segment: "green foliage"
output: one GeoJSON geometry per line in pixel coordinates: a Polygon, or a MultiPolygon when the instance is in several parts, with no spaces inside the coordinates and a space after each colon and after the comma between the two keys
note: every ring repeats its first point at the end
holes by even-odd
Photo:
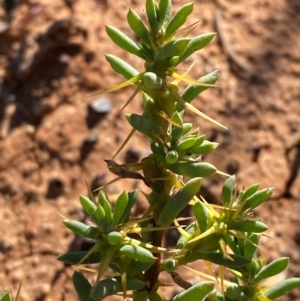
{"type": "MultiPolygon", "coordinates": [[[[259,189],[258,183],[245,190],[237,191],[235,175],[227,175],[208,162],[204,161],[202,156],[215,150],[219,144],[205,139],[205,133],[201,133],[198,128],[193,129],[193,124],[184,122],[184,112],[188,110],[224,128],[221,124],[196,109],[191,103],[197,96],[216,83],[220,72],[216,70],[195,80],[187,78],[187,72],[183,74],[176,69],[178,65],[195,52],[207,46],[214,37],[215,33],[206,33],[190,38],[182,35],[194,28],[195,24],[183,27],[193,9],[193,2],[184,5],[172,16],[172,0],[162,0],[158,3],[154,0],[146,0],[145,12],[148,24],[133,9],[129,9],[127,16],[127,23],[140,42],[135,41],[113,26],[106,25],[106,32],[116,45],[144,60],[145,69],[140,72],[123,60],[111,54],[106,54],[106,59],[114,71],[124,77],[126,81],[104,92],[112,92],[129,85],[135,85],[135,90],[123,108],[141,91],[141,101],[144,111],[140,114],[134,113],[126,114],[126,119],[133,129],[119,151],[122,149],[136,130],[148,139],[152,153],[138,163],[120,165],[111,160],[106,160],[110,171],[120,178],[141,179],[150,190],[149,194],[142,192],[149,205],[140,218],[132,217],[132,209],[138,199],[138,191],[120,193],[113,207],[106,193],[101,189],[96,202],[92,197],[80,196],[80,204],[91,220],[88,224],[66,219],[62,222],[76,234],[94,241],[94,245],[89,251],[69,252],[59,256],[59,260],[69,264],[77,265],[97,263],[96,278],[91,282],[79,272],[74,273],[73,280],[75,288],[81,301],[101,300],[111,295],[122,294],[124,299],[128,296],[138,301],[159,301],[166,300],[161,294],[160,288],[163,284],[158,279],[161,272],[169,272],[175,283],[185,290],[168,301],[202,300],[219,301],[264,301],[273,300],[287,293],[299,285],[300,279],[292,278],[270,287],[263,286],[265,280],[284,271],[288,264],[288,258],[279,258],[266,265],[260,254],[258,247],[260,236],[269,228],[259,219],[253,219],[249,213],[269,199],[274,188],[259,189]],[[192,270],[208,280],[192,284],[182,280],[178,273],[178,268],[198,260],[204,261],[209,268],[211,264],[219,265],[219,277],[192,270]],[[220,205],[216,206],[201,197],[201,184],[204,179],[216,173],[226,176],[220,198],[220,205]],[[176,248],[167,249],[162,246],[163,234],[175,224],[180,235],[176,248]],[[186,227],[180,226],[178,216],[187,205],[192,207],[193,217],[185,219],[186,227]],[[180,84],[183,80],[189,85],[181,92],[180,84]],[[231,274],[230,280],[226,280],[224,275],[231,274]],[[114,272],[113,277],[109,272],[108,267],[114,272]],[[214,283],[221,284],[221,288],[214,283]]],[[[10,301],[6,295],[1,300],[10,301]]]]}
{"type": "Polygon", "coordinates": [[[4,295],[0,296],[0,301],[12,301],[13,300],[10,294],[8,293],[10,292],[6,292],[4,295]]]}

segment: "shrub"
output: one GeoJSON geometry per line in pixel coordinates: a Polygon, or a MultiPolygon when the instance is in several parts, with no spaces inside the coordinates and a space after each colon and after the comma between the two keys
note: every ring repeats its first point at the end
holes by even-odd
{"type": "Polygon", "coordinates": [[[159,289],[163,284],[159,281],[159,274],[164,271],[170,274],[174,282],[185,290],[173,297],[172,301],[192,300],[260,301],[273,300],[295,288],[300,282],[298,278],[289,279],[269,287],[264,287],[263,281],[283,271],[288,266],[288,258],[280,258],[267,264],[258,252],[259,238],[268,227],[258,218],[254,219],[249,216],[250,212],[265,202],[272,194],[273,188],[259,189],[258,183],[244,190],[236,191],[234,175],[230,176],[223,173],[211,164],[202,160],[202,156],[215,150],[218,144],[205,138],[205,134],[201,132],[190,123],[184,122],[184,112],[188,110],[222,127],[225,127],[206,115],[193,106],[192,101],[201,93],[210,87],[214,87],[220,72],[214,71],[196,80],[189,78],[187,72],[181,73],[177,66],[195,52],[209,44],[216,33],[206,33],[189,38],[181,35],[186,32],[190,33],[198,24],[183,27],[188,17],[193,12],[193,2],[184,5],[172,16],[172,0],[161,0],[158,5],[154,0],[146,0],[147,26],[133,9],[129,9],[127,19],[129,26],[139,39],[139,44],[133,41],[121,31],[112,26],[106,26],[107,33],[114,43],[123,49],[145,61],[145,69],[141,73],[121,59],[111,54],[106,54],[106,59],[115,72],[124,76],[126,81],[104,92],[108,93],[122,88],[128,85],[135,85],[135,90],[123,108],[140,93],[144,111],[141,115],[134,113],[126,115],[126,119],[133,129],[119,151],[136,131],[148,138],[151,154],[135,164],[121,165],[112,160],[106,160],[109,170],[120,178],[140,179],[152,192],[143,194],[150,205],[140,218],[132,217],[131,210],[138,199],[139,191],[122,192],[113,207],[103,189],[95,200],[91,191],[88,196],[80,196],[81,205],[93,223],[87,224],[67,219],[62,222],[77,235],[94,240],[94,246],[88,251],[66,253],[59,256],[59,260],[69,264],[80,265],[91,263],[98,263],[96,280],[91,284],[84,275],[76,271],[73,277],[74,286],[81,301],[101,300],[108,296],[117,294],[137,300],[149,300],[154,301],[165,300],[159,289]],[[216,172],[227,177],[222,189],[220,206],[214,206],[198,195],[203,178],[213,176],[216,172]],[[175,248],[171,249],[162,246],[164,235],[174,224],[181,236],[175,248]],[[184,266],[207,280],[192,284],[181,278],[177,271],[179,266],[184,266]],[[212,264],[219,266],[219,276],[206,274],[191,268],[188,264],[201,259],[212,272],[212,264]],[[193,217],[185,220],[187,227],[180,226],[178,215],[187,205],[192,207],[193,217]],[[182,81],[190,85],[181,92],[179,85],[182,81]],[[104,277],[109,267],[116,276],[104,277]],[[225,274],[231,276],[225,279],[225,274]]]}

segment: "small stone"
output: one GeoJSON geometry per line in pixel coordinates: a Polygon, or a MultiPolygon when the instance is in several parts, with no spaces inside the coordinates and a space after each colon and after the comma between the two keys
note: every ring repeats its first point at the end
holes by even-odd
{"type": "Polygon", "coordinates": [[[0,242],[0,252],[5,253],[9,252],[12,248],[12,244],[8,241],[7,240],[3,240],[1,241],[0,242]]]}
{"type": "Polygon", "coordinates": [[[62,180],[58,177],[55,177],[51,178],[48,185],[48,189],[46,197],[49,199],[54,199],[63,194],[64,190],[64,184],[62,180]]]}
{"type": "Polygon", "coordinates": [[[95,144],[98,140],[98,135],[95,133],[90,134],[87,138],[86,136],[86,139],[84,141],[84,143],[89,144],[95,144]]]}
{"type": "Polygon", "coordinates": [[[135,163],[139,161],[140,157],[140,153],[139,151],[132,148],[128,149],[125,155],[125,159],[124,157],[126,163],[135,163]]]}
{"type": "Polygon", "coordinates": [[[110,99],[105,97],[101,97],[92,101],[92,102],[90,105],[90,106],[94,112],[101,114],[105,114],[111,111],[112,107],[112,103],[110,99]]]}
{"type": "Polygon", "coordinates": [[[225,169],[228,174],[233,175],[238,173],[236,172],[238,172],[240,168],[240,164],[238,160],[236,158],[232,158],[227,164],[225,169]]]}
{"type": "Polygon", "coordinates": [[[98,140],[98,135],[95,133],[93,133],[91,134],[85,138],[81,147],[80,154],[80,160],[83,161],[84,161],[90,152],[94,149],[95,145],[96,144],[98,140]]]}
{"type": "Polygon", "coordinates": [[[88,107],[88,113],[86,117],[86,123],[88,127],[89,128],[93,128],[97,123],[101,121],[105,118],[106,114],[110,112],[112,108],[112,103],[110,99],[105,97],[100,97],[91,102],[89,106],[88,107]]]}
{"type": "Polygon", "coordinates": [[[105,184],[107,180],[107,176],[106,173],[102,173],[104,174],[97,175],[94,177],[91,183],[91,190],[93,191],[97,189],[105,184]]]}

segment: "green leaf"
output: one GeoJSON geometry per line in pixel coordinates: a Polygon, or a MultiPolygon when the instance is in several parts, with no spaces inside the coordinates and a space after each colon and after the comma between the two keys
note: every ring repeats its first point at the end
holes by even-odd
{"type": "Polygon", "coordinates": [[[91,200],[87,197],[82,195],[80,197],[80,201],[81,205],[86,213],[88,214],[90,218],[94,219],[95,217],[95,212],[97,208],[96,204],[91,200]]]}
{"type": "Polygon", "coordinates": [[[201,259],[209,261],[216,264],[221,265],[225,267],[231,268],[235,268],[244,266],[250,263],[251,261],[247,259],[242,256],[237,255],[233,254],[229,254],[232,259],[227,258],[225,254],[221,253],[202,253],[201,259]]]}
{"type": "Polygon", "coordinates": [[[239,202],[241,203],[242,202],[248,198],[256,192],[257,192],[258,188],[259,188],[259,184],[257,183],[258,184],[254,184],[251,186],[243,193],[239,202]]]}
{"type": "Polygon", "coordinates": [[[288,265],[289,259],[288,257],[281,257],[283,258],[279,258],[273,261],[266,266],[262,268],[259,272],[254,278],[255,282],[258,283],[263,280],[267,278],[269,278],[280,273],[284,270],[285,270],[288,265]]]}
{"type": "Polygon", "coordinates": [[[178,162],[178,163],[171,165],[167,165],[167,168],[171,170],[173,172],[179,175],[181,175],[189,177],[207,177],[213,175],[217,170],[212,164],[205,162],[178,162]]]}
{"type": "Polygon", "coordinates": [[[176,110],[172,117],[172,121],[178,125],[179,126],[172,124],[171,136],[173,141],[177,141],[182,137],[183,133],[183,121],[181,116],[176,110]]]}
{"type": "Polygon", "coordinates": [[[166,59],[162,60],[160,60],[160,65],[163,71],[164,70],[171,69],[176,66],[179,59],[179,56],[175,56],[171,57],[167,57],[166,59]]]}
{"type": "MultiPolygon", "coordinates": [[[[100,281],[95,284],[92,289],[91,294],[92,299],[95,300],[100,301],[107,297],[118,293],[122,291],[122,280],[120,276],[109,278],[100,281]]],[[[140,280],[134,278],[128,277],[127,280],[127,290],[140,290],[144,288],[145,287],[145,283],[140,280]]]]}
{"type": "MultiPolygon", "coordinates": [[[[236,241],[236,238],[230,235],[225,235],[226,242],[230,248],[233,252],[233,253],[237,255],[241,255],[241,254],[240,250],[236,241]]],[[[249,259],[248,256],[247,259],[249,259]]]]}
{"type": "Polygon", "coordinates": [[[148,250],[140,246],[132,245],[125,245],[121,247],[119,251],[123,254],[129,258],[137,260],[142,262],[149,263],[153,263],[155,258],[152,253],[148,250]]]}
{"type": "Polygon", "coordinates": [[[215,35],[215,33],[206,33],[192,38],[188,44],[185,50],[181,55],[179,59],[178,64],[183,61],[195,52],[203,48],[210,43],[213,38],[215,35]]]}
{"type": "Polygon", "coordinates": [[[206,134],[205,136],[205,134],[202,135],[197,137],[193,146],[191,149],[191,151],[197,149],[201,146],[205,139],[206,134]]]}
{"type": "Polygon", "coordinates": [[[100,263],[101,259],[101,256],[99,252],[95,252],[93,253],[87,258],[82,262],[81,261],[86,255],[89,251],[76,251],[74,252],[69,252],[59,255],[57,259],[62,262],[72,265],[75,265],[79,263],[80,262],[83,264],[89,264],[96,263],[100,263]]]}
{"type": "Polygon", "coordinates": [[[247,210],[252,210],[264,202],[269,199],[272,194],[274,190],[273,186],[272,188],[267,188],[256,192],[249,197],[246,202],[243,208],[244,213],[247,210]]]}
{"type": "Polygon", "coordinates": [[[91,289],[91,285],[87,279],[80,273],[76,271],[75,271],[72,278],[75,289],[78,295],[80,301],[89,301],[91,300],[90,295],[91,289]]]}
{"type": "Polygon", "coordinates": [[[300,285],[300,278],[289,278],[291,279],[287,279],[273,286],[264,292],[264,296],[272,300],[273,300],[289,292],[294,289],[300,285]]]}
{"type": "MultiPolygon", "coordinates": [[[[193,84],[191,84],[182,92],[181,97],[184,101],[189,103],[194,99],[202,92],[208,89],[210,87],[206,86],[201,86],[193,84]]],[[[198,79],[198,82],[208,84],[215,84],[218,79],[219,75],[219,71],[217,70],[214,71],[198,79]]]]}
{"type": "Polygon", "coordinates": [[[231,286],[229,287],[228,287],[225,293],[226,297],[228,297],[233,300],[246,301],[252,301],[252,300],[248,298],[246,294],[244,293],[243,288],[245,287],[237,286],[231,286]]]}
{"type": "MultiPolygon", "coordinates": [[[[188,241],[186,237],[182,236],[181,235],[177,242],[176,248],[181,249],[186,246],[186,245],[188,241]]],[[[196,223],[195,222],[191,223],[186,229],[185,227],[185,233],[186,231],[189,235],[193,236],[194,232],[195,234],[196,223]]]]}
{"type": "Polygon", "coordinates": [[[196,138],[194,137],[188,137],[184,139],[179,142],[175,148],[177,151],[181,152],[185,151],[189,149],[194,145],[196,138]]]}
{"type": "Polygon", "coordinates": [[[136,260],[134,260],[132,264],[133,271],[136,273],[147,271],[153,264],[153,260],[152,262],[144,262],[136,260]]]}
{"type": "Polygon", "coordinates": [[[112,217],[113,213],[112,212],[112,208],[110,202],[106,197],[103,191],[100,190],[98,195],[98,199],[99,203],[102,207],[105,213],[105,215],[107,226],[111,226],[112,224],[112,217]]]}
{"type": "Polygon", "coordinates": [[[208,226],[208,210],[204,204],[202,202],[198,201],[194,204],[193,208],[193,212],[198,224],[199,228],[201,232],[202,233],[206,231],[208,226]]]}
{"type": "Polygon", "coordinates": [[[188,204],[197,193],[199,191],[201,184],[201,178],[195,178],[190,180],[173,196],[171,198],[166,204],[162,210],[157,221],[157,224],[163,227],[171,225],[174,220],[178,215],[188,204]]]}
{"type": "Polygon", "coordinates": [[[95,214],[95,218],[98,225],[102,227],[105,230],[108,225],[108,223],[106,217],[105,212],[102,206],[100,205],[102,204],[98,204],[95,214]]]}
{"type": "Polygon", "coordinates": [[[160,0],[159,4],[158,17],[159,23],[161,27],[162,25],[170,20],[172,13],[172,0],[160,0]]]}
{"type": "Polygon", "coordinates": [[[162,162],[164,161],[165,157],[164,147],[159,143],[157,142],[151,142],[151,149],[156,159],[157,159],[162,162]]]}
{"type": "Polygon", "coordinates": [[[169,22],[166,28],[164,36],[164,41],[166,41],[173,37],[177,30],[178,29],[186,22],[188,16],[192,13],[193,9],[193,3],[190,3],[183,5],[174,15],[169,22]]]}
{"type": "Polygon", "coordinates": [[[150,27],[153,35],[155,36],[159,30],[160,27],[157,14],[156,7],[157,3],[153,0],[146,0],[146,12],[150,27]]]}
{"type": "Polygon", "coordinates": [[[145,60],[150,63],[152,63],[154,59],[154,55],[153,51],[151,47],[151,44],[147,44],[142,40],[140,40],[140,46],[143,54],[146,59],[145,60]]]}
{"type": "Polygon", "coordinates": [[[136,69],[132,67],[132,66],[121,59],[113,55],[109,54],[105,54],[106,59],[109,63],[114,71],[119,74],[120,74],[125,77],[124,78],[128,80],[138,75],[139,73],[136,69]]]}
{"type": "MultiPolygon", "coordinates": [[[[196,254],[196,256],[200,253],[204,254],[208,253],[212,253],[216,252],[220,250],[220,239],[223,237],[219,234],[213,233],[212,234],[197,240],[193,242],[190,242],[193,240],[189,240],[188,245],[187,243],[186,249],[189,249],[194,253],[189,259],[191,263],[191,259],[195,260],[197,259],[193,259],[193,255],[196,254]]],[[[194,238],[193,239],[197,237],[200,233],[197,233],[197,235],[192,237],[194,238]]],[[[202,255],[200,255],[200,258],[202,258],[202,255]]],[[[210,229],[206,230],[209,231],[209,230],[210,229]]]]}
{"type": "Polygon", "coordinates": [[[126,208],[125,213],[121,220],[121,223],[126,223],[128,222],[130,218],[131,212],[132,207],[136,204],[138,196],[139,191],[137,190],[133,191],[128,193],[128,203],[126,208]]]}
{"type": "MultiPolygon", "coordinates": [[[[197,148],[195,145],[196,143],[194,144],[190,150],[192,154],[196,154],[201,155],[207,154],[213,151],[218,147],[219,143],[213,142],[207,140],[203,140],[203,142],[197,148]]],[[[206,136],[204,135],[197,137],[202,139],[203,136],[206,136]]]]}
{"type": "Polygon", "coordinates": [[[160,49],[159,50],[156,55],[156,58],[160,60],[164,60],[171,57],[178,56],[183,53],[190,40],[191,39],[185,38],[182,38],[172,41],[165,45],[160,49]]]}
{"type": "Polygon", "coordinates": [[[227,207],[230,203],[232,199],[234,190],[235,180],[235,176],[233,175],[229,177],[225,182],[222,189],[222,198],[223,206],[227,207]]]}
{"type": "Polygon", "coordinates": [[[82,237],[84,237],[94,239],[97,237],[98,233],[99,233],[97,228],[87,225],[78,221],[72,220],[63,220],[63,222],[67,228],[68,228],[74,233],[82,237]]]}
{"type": "Polygon", "coordinates": [[[114,225],[118,225],[121,222],[122,218],[126,212],[126,210],[128,202],[128,195],[125,191],[121,194],[120,194],[116,202],[113,212],[113,223],[114,225]]]}
{"type": "Polygon", "coordinates": [[[183,131],[182,135],[184,135],[188,133],[191,129],[193,125],[192,123],[183,123],[183,131]]]}
{"type": "Polygon", "coordinates": [[[252,279],[258,274],[262,267],[262,262],[259,258],[259,260],[256,260],[252,258],[253,259],[249,259],[252,260],[250,265],[247,267],[248,273],[248,279],[252,279]]]}
{"type": "Polygon", "coordinates": [[[142,21],[139,15],[134,10],[130,9],[129,10],[127,16],[127,20],[129,25],[135,34],[142,40],[146,43],[146,44],[151,45],[151,42],[150,42],[148,30],[142,21]]]}
{"type": "Polygon", "coordinates": [[[259,242],[259,235],[255,234],[250,234],[248,238],[249,241],[245,241],[244,254],[244,255],[247,259],[251,259],[254,258],[257,250],[257,246],[259,242]],[[253,244],[251,243],[252,241],[253,243],[253,244]]]}
{"type": "Polygon", "coordinates": [[[106,31],[108,35],[116,45],[125,50],[142,58],[142,59],[146,59],[139,45],[137,44],[121,31],[118,29],[112,26],[106,25],[106,31]]]}
{"type": "Polygon", "coordinates": [[[202,301],[206,299],[209,294],[213,291],[214,287],[214,283],[209,281],[203,281],[196,284],[184,291],[178,294],[169,301],[202,301]]]}
{"type": "Polygon", "coordinates": [[[12,298],[9,292],[6,292],[0,299],[0,301],[12,301],[12,298]]]}
{"type": "Polygon", "coordinates": [[[159,134],[161,130],[159,126],[151,120],[147,118],[142,115],[132,114],[127,114],[125,115],[128,121],[133,128],[138,131],[144,135],[150,137],[148,138],[153,138],[154,136],[159,134]]]}
{"type": "Polygon", "coordinates": [[[244,232],[256,233],[260,233],[266,231],[268,228],[268,226],[263,223],[259,221],[239,220],[232,220],[227,223],[227,229],[230,230],[234,230],[244,232]]]}

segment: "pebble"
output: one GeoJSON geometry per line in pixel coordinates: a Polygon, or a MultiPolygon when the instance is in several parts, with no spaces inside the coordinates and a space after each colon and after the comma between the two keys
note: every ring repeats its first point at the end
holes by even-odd
{"type": "Polygon", "coordinates": [[[91,134],[85,138],[84,143],[87,144],[95,144],[98,140],[98,135],[95,133],[93,133],[91,134]]]}
{"type": "Polygon", "coordinates": [[[93,133],[91,134],[85,138],[82,144],[80,151],[80,160],[83,161],[84,161],[89,154],[94,148],[94,147],[98,140],[98,135],[95,133],[93,133]]]}
{"type": "Polygon", "coordinates": [[[88,109],[88,113],[86,117],[86,123],[89,129],[93,128],[94,126],[105,118],[106,114],[110,112],[112,108],[112,103],[110,99],[106,97],[100,97],[95,99],[89,104],[88,109]]]}
{"type": "Polygon", "coordinates": [[[95,112],[101,114],[105,114],[111,111],[112,107],[112,103],[110,99],[106,97],[101,97],[92,101],[92,102],[90,105],[91,109],[95,112]]]}
{"type": "Polygon", "coordinates": [[[7,240],[3,240],[1,241],[0,242],[0,252],[5,253],[9,252],[12,248],[12,244],[8,241],[7,240]]]}
{"type": "Polygon", "coordinates": [[[93,191],[104,185],[107,181],[107,174],[105,173],[101,174],[99,174],[94,177],[91,183],[91,190],[93,191]]]}
{"type": "Polygon", "coordinates": [[[64,184],[62,180],[58,177],[54,177],[50,179],[48,185],[48,189],[46,197],[49,199],[54,199],[61,195],[64,191],[64,184]]]}
{"type": "Polygon", "coordinates": [[[235,158],[231,158],[227,164],[225,170],[225,171],[231,175],[237,174],[240,169],[240,164],[239,160],[235,158]]]}
{"type": "Polygon", "coordinates": [[[140,152],[138,150],[131,148],[130,148],[126,151],[125,158],[125,162],[128,163],[135,163],[139,161],[140,157],[140,152]]]}

